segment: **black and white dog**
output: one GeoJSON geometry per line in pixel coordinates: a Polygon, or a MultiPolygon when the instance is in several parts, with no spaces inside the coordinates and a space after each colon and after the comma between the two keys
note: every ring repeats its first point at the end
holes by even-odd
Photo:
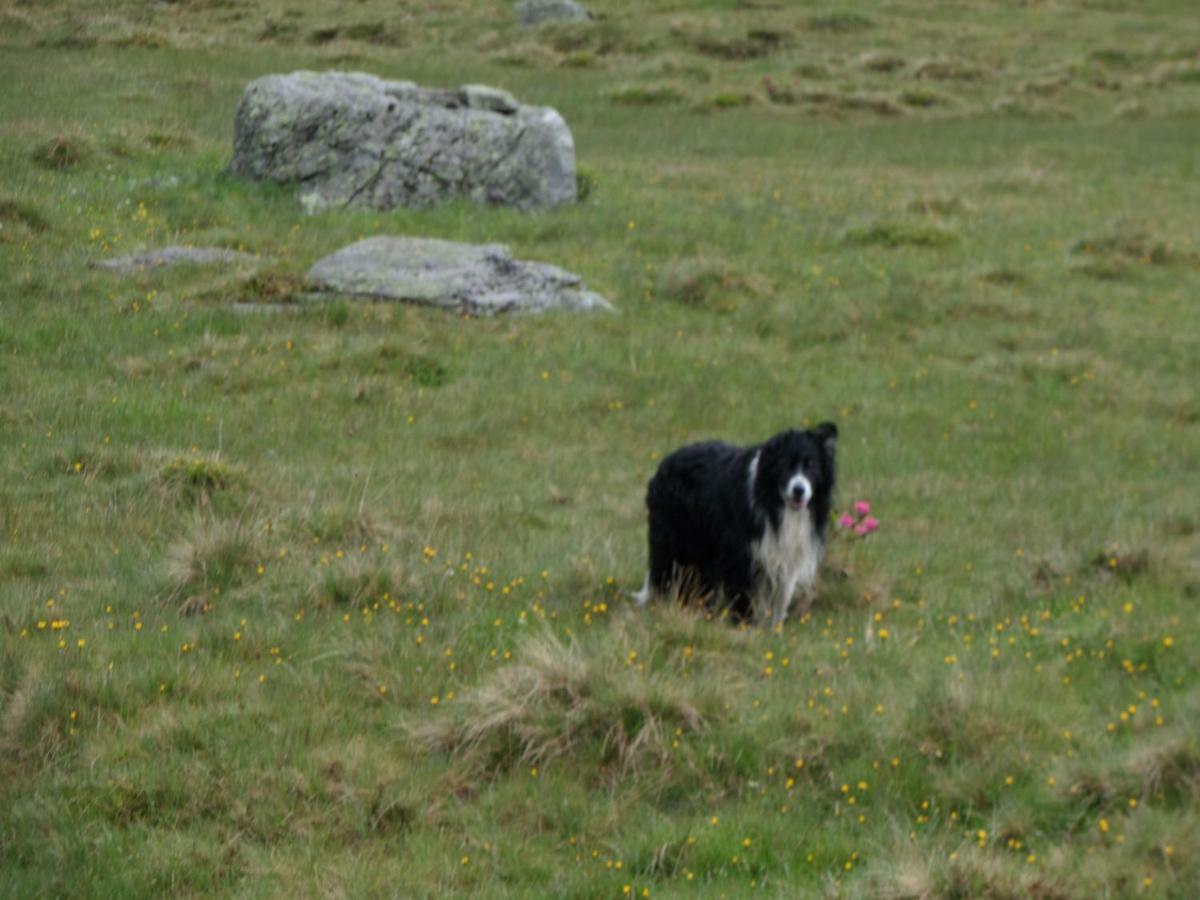
{"type": "Polygon", "coordinates": [[[827,422],[807,431],[785,430],[760,445],[743,448],[713,441],[682,447],[663,460],[648,486],[646,501],[649,521],[649,570],[644,587],[633,597],[642,606],[655,596],[676,596],[685,602],[696,598],[714,607],[727,608],[736,622],[751,619],[775,627],[784,622],[796,591],[803,591],[805,608],[810,604],[823,551],[835,480],[836,425],[827,422]]]}

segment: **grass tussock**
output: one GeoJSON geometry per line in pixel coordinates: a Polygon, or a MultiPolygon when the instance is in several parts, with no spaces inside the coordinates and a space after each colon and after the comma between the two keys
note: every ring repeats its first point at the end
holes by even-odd
{"type": "Polygon", "coordinates": [[[726,91],[707,95],[696,103],[695,109],[700,112],[716,111],[741,108],[751,106],[755,101],[754,96],[748,92],[726,91]]]}
{"type": "Polygon", "coordinates": [[[1088,55],[1088,59],[1106,66],[1121,69],[1131,68],[1135,63],[1134,56],[1127,50],[1109,47],[1094,50],[1088,55]]]}
{"type": "Polygon", "coordinates": [[[761,295],[770,292],[770,286],[760,277],[749,276],[735,269],[728,260],[706,256],[673,259],[659,271],[655,280],[655,294],[671,301],[692,307],[728,311],[734,309],[744,297],[761,295]]]}
{"type": "Polygon", "coordinates": [[[157,473],[158,484],[165,493],[185,501],[207,505],[215,492],[227,489],[238,482],[242,476],[241,471],[214,455],[174,456],[162,464],[157,473]]]}
{"type": "Polygon", "coordinates": [[[872,113],[876,115],[889,117],[904,115],[905,108],[893,95],[882,93],[873,93],[819,89],[803,89],[798,86],[776,83],[765,77],[763,84],[764,90],[770,103],[788,106],[801,104],[809,113],[823,113],[835,116],[852,113],[872,113]]]}
{"type": "Polygon", "coordinates": [[[685,682],[664,672],[644,672],[601,651],[545,634],[526,640],[515,654],[515,661],[491,673],[480,685],[463,694],[447,717],[433,723],[412,725],[411,732],[431,749],[450,754],[491,771],[506,771],[515,767],[540,766],[568,757],[583,757],[602,767],[613,767],[627,774],[649,766],[662,771],[673,765],[672,741],[678,729],[694,733],[720,711],[713,692],[698,684],[685,682]]]}
{"type": "Polygon", "coordinates": [[[271,17],[267,17],[264,21],[262,26],[255,35],[257,41],[261,43],[269,43],[288,44],[295,43],[300,38],[300,27],[294,22],[271,17]]]}
{"type": "Polygon", "coordinates": [[[57,136],[41,143],[34,148],[31,155],[32,162],[41,168],[54,171],[63,171],[75,169],[87,163],[94,154],[91,144],[84,139],[71,136],[57,136]]]}
{"type": "Polygon", "coordinates": [[[1091,557],[1089,567],[1103,577],[1114,577],[1127,581],[1131,581],[1150,572],[1153,566],[1152,553],[1145,547],[1130,547],[1115,543],[1110,543],[1101,551],[1091,557]]]}
{"type": "Polygon", "coordinates": [[[326,566],[309,591],[314,605],[321,608],[356,608],[386,602],[398,594],[402,584],[400,573],[394,566],[382,563],[374,557],[366,558],[360,555],[353,555],[326,566]]]}
{"type": "Polygon", "coordinates": [[[876,223],[872,225],[849,229],[845,233],[843,238],[847,243],[868,246],[878,246],[888,248],[910,247],[931,249],[948,247],[957,243],[958,237],[956,233],[942,226],[929,223],[913,223],[898,221],[876,223]]]}
{"type": "Polygon", "coordinates": [[[114,38],[112,42],[113,46],[125,49],[149,49],[160,50],[174,47],[174,43],[170,37],[162,32],[149,29],[135,29],[114,38]]]}
{"type": "Polygon", "coordinates": [[[440,388],[451,382],[453,376],[446,365],[435,357],[420,353],[416,353],[398,345],[386,344],[378,350],[377,358],[371,368],[374,374],[398,376],[420,387],[431,388],[440,388]]]}
{"type": "Polygon", "coordinates": [[[866,15],[852,10],[839,10],[815,14],[805,20],[805,26],[809,31],[841,35],[847,35],[865,31],[874,27],[875,23],[873,19],[866,15]]]}
{"type": "Polygon", "coordinates": [[[1072,254],[1114,264],[1165,265],[1177,261],[1177,255],[1168,243],[1152,238],[1146,231],[1130,230],[1077,239],[1070,247],[1072,254]]]}
{"type": "Polygon", "coordinates": [[[332,545],[345,545],[358,547],[378,544],[391,538],[391,529],[374,514],[366,505],[365,487],[358,503],[330,503],[313,507],[306,512],[299,527],[300,531],[314,542],[332,545]]]}
{"type": "Polygon", "coordinates": [[[939,91],[931,90],[927,88],[906,88],[900,92],[900,102],[913,109],[931,109],[937,107],[944,107],[953,106],[954,102],[953,98],[939,91]]]}
{"type": "Polygon", "coordinates": [[[49,567],[43,559],[21,552],[9,552],[0,558],[0,581],[9,580],[31,580],[45,578],[49,573],[49,567]]]}
{"type": "Polygon", "coordinates": [[[1177,803],[1194,804],[1200,800],[1200,741],[1195,734],[1177,732],[1135,749],[1131,752],[1124,769],[1137,779],[1140,796],[1149,800],[1162,799],[1177,803]]]}
{"type": "Polygon", "coordinates": [[[1056,799],[1066,820],[1076,829],[1089,828],[1100,818],[1114,819],[1144,805],[1158,808],[1194,805],[1200,797],[1200,743],[1187,729],[1153,727],[1146,739],[1120,754],[1109,754],[1076,764],[1066,778],[1056,799]]]}
{"type": "Polygon", "coordinates": [[[874,93],[850,93],[841,95],[835,105],[842,110],[869,112],[882,116],[898,116],[904,114],[904,107],[890,95],[874,93]]]}
{"type": "Polygon", "coordinates": [[[1184,262],[1192,263],[1198,254],[1181,252],[1167,242],[1155,238],[1144,231],[1136,229],[1120,229],[1107,234],[1077,239],[1070,246],[1070,253],[1077,261],[1074,271],[1100,281],[1122,281],[1132,276],[1141,268],[1168,266],[1184,262]]]}
{"type": "Polygon", "coordinates": [[[39,682],[37,670],[31,668],[25,677],[10,690],[0,693],[0,756],[9,761],[8,765],[22,761],[24,757],[34,749],[30,744],[29,726],[36,701],[39,682]]]}
{"type": "MultiPolygon", "coordinates": [[[[236,283],[232,292],[232,299],[235,303],[258,304],[289,304],[298,302],[308,288],[303,279],[290,273],[272,271],[256,272],[249,277],[236,283]]],[[[229,297],[229,293],[223,290],[214,296],[224,300],[229,297]]]]}
{"type": "Polygon", "coordinates": [[[160,129],[156,128],[147,132],[143,139],[145,146],[153,152],[177,151],[191,147],[194,142],[194,138],[181,128],[172,128],[160,129]]]}
{"type": "Polygon", "coordinates": [[[674,82],[687,82],[695,84],[706,84],[712,81],[714,77],[711,66],[686,55],[672,55],[657,55],[638,69],[642,74],[650,78],[663,79],[674,82]]]}
{"type": "Polygon", "coordinates": [[[188,535],[179,539],[169,548],[166,558],[166,573],[172,597],[200,594],[211,595],[229,591],[249,579],[255,572],[262,558],[258,527],[245,518],[223,519],[204,517],[198,519],[188,535]]]}
{"type": "Polygon", "coordinates": [[[1018,853],[1002,856],[977,846],[958,851],[954,858],[934,867],[930,875],[933,888],[932,898],[979,898],[983,900],[1081,900],[1083,895],[1059,878],[1031,868],[1027,861],[1018,853]]]}
{"type": "Polygon", "coordinates": [[[993,114],[1036,120],[1073,120],[1077,114],[1067,105],[1051,103],[1044,98],[1026,95],[1007,95],[996,98],[990,105],[989,111],[993,114]]]}
{"type": "Polygon", "coordinates": [[[75,18],[67,21],[56,23],[45,31],[36,41],[37,46],[50,49],[71,50],[87,50],[98,46],[99,40],[86,19],[80,18],[75,18]]]}
{"type": "Polygon", "coordinates": [[[799,95],[795,85],[778,81],[769,75],[764,75],[761,81],[762,88],[769,102],[774,104],[787,106],[796,105],[799,95]]]}
{"type": "Polygon", "coordinates": [[[78,703],[83,690],[75,680],[50,677],[38,661],[21,670],[9,690],[0,689],[0,771],[27,774],[51,766],[70,753],[71,708],[78,703]]]}
{"type": "Polygon", "coordinates": [[[938,81],[948,81],[973,82],[983,80],[987,74],[983,69],[975,65],[954,59],[931,59],[918,63],[914,68],[914,73],[917,78],[938,81]]]}
{"type": "Polygon", "coordinates": [[[1027,283],[1029,279],[1025,273],[1009,268],[997,268],[988,270],[979,275],[979,280],[983,283],[999,287],[1007,287],[1012,288],[1019,287],[1027,283]]]}
{"type": "MultiPolygon", "coordinates": [[[[17,226],[30,232],[37,233],[42,233],[50,230],[50,222],[35,205],[8,198],[0,197],[0,229],[4,226],[17,226]]],[[[0,230],[0,239],[4,238],[4,232],[0,230]]]]}
{"type": "Polygon", "coordinates": [[[540,44],[525,42],[519,42],[511,45],[505,45],[489,51],[489,59],[501,66],[517,69],[547,69],[561,66],[564,56],[540,44]]]}
{"type": "Polygon", "coordinates": [[[598,177],[593,170],[585,166],[578,166],[576,172],[576,202],[581,204],[586,202],[594,196],[599,184],[598,177]]]}
{"type": "Polygon", "coordinates": [[[709,34],[701,35],[695,38],[693,44],[694,49],[702,55],[722,60],[745,60],[762,58],[770,55],[785,45],[788,39],[787,32],[770,29],[753,29],[742,35],[725,36],[709,34]]]}
{"type": "Polygon", "coordinates": [[[372,21],[346,25],[325,25],[312,30],[307,34],[305,40],[309,45],[320,46],[337,41],[359,42],[377,46],[399,47],[405,45],[405,36],[403,32],[391,27],[385,21],[372,21]]]}
{"type": "Polygon", "coordinates": [[[882,900],[958,900],[969,897],[984,900],[1082,900],[1084,895],[1073,889],[1063,880],[1031,868],[1025,854],[1011,853],[1006,857],[978,845],[941,851],[936,857],[906,857],[871,867],[865,875],[866,889],[863,895],[882,900]]]}
{"type": "Polygon", "coordinates": [[[1200,63],[1193,59],[1163,64],[1155,69],[1148,78],[1151,82],[1162,85],[1171,83],[1189,86],[1200,84],[1200,63]]]}
{"type": "Polygon", "coordinates": [[[544,46],[565,57],[586,53],[596,57],[604,57],[612,54],[637,55],[647,53],[652,46],[645,37],[638,37],[624,24],[614,20],[584,23],[572,22],[546,23],[537,29],[537,39],[544,46]]]}
{"type": "Polygon", "coordinates": [[[686,94],[675,85],[661,83],[659,84],[636,84],[626,85],[613,90],[608,94],[611,101],[622,105],[635,106],[656,106],[673,105],[681,103],[686,99],[686,94]]]}
{"type": "Polygon", "coordinates": [[[891,73],[899,71],[908,66],[908,61],[902,56],[892,53],[872,51],[862,55],[858,60],[858,65],[867,71],[879,73],[891,73]]]}
{"type": "Polygon", "coordinates": [[[584,49],[583,51],[576,51],[563,55],[558,63],[562,68],[582,69],[592,69],[604,67],[604,58],[584,49]]]}
{"type": "Polygon", "coordinates": [[[907,205],[907,209],[911,212],[929,216],[956,216],[961,215],[969,211],[969,205],[962,197],[954,196],[925,194],[914,198],[907,205]]]}

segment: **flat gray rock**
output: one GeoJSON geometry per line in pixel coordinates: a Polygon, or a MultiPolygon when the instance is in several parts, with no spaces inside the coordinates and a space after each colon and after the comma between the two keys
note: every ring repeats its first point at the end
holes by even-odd
{"type": "Polygon", "coordinates": [[[588,10],[574,0],[521,0],[515,4],[515,12],[520,25],[536,25],[553,21],[590,21],[591,16],[588,10]]]}
{"type": "Polygon", "coordinates": [[[515,260],[505,246],[493,244],[473,245],[428,238],[400,237],[375,237],[356,242],[317,262],[307,273],[308,280],[319,289],[338,294],[411,302],[473,315],[487,315],[505,312],[539,312],[556,309],[575,310],[613,309],[606,299],[583,288],[580,276],[549,264],[515,260]]]}
{"type": "Polygon", "coordinates": [[[183,264],[206,265],[253,262],[257,259],[253,255],[223,248],[207,247],[185,247],[172,245],[135,254],[92,262],[92,267],[117,272],[130,272],[148,269],[183,264]]]}
{"type": "Polygon", "coordinates": [[[372,208],[421,207],[457,199],[529,209],[574,202],[576,198],[574,143],[566,123],[554,109],[522,105],[501,89],[469,84],[453,91],[422,88],[410,82],[386,81],[364,73],[302,72],[261,77],[247,87],[238,106],[234,126],[234,154],[228,170],[245,178],[295,186],[305,208],[312,212],[333,205],[354,205],[372,208]]]}

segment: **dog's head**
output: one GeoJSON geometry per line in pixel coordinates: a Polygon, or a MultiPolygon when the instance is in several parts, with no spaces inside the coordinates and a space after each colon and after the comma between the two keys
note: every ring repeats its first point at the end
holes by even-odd
{"type": "Polygon", "coordinates": [[[764,444],[759,455],[754,481],[754,493],[757,504],[776,522],[785,510],[798,511],[810,509],[817,525],[822,526],[828,517],[836,474],[835,456],[838,431],[835,424],[827,422],[808,430],[790,430],[779,433],[764,444]]]}

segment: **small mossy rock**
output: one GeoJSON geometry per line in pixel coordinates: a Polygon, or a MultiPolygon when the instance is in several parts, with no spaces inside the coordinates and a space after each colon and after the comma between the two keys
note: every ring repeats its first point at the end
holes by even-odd
{"type": "Polygon", "coordinates": [[[591,21],[591,14],[587,9],[573,0],[520,0],[515,6],[515,12],[519,24],[527,26],[539,25],[547,22],[566,21],[570,22],[591,21]]]}
{"type": "Polygon", "coordinates": [[[302,188],[301,203],[312,212],[333,205],[356,205],[370,208],[423,207],[457,199],[529,209],[555,206],[576,200],[574,142],[566,123],[554,109],[522,105],[506,92],[478,84],[454,90],[424,89],[410,82],[387,81],[362,73],[302,72],[258,78],[245,89],[235,117],[233,158],[229,168],[234,175],[302,188]]]}
{"type": "Polygon", "coordinates": [[[256,262],[257,258],[250,254],[218,247],[184,247],[175,245],[130,255],[101,260],[91,263],[95,268],[124,273],[135,272],[147,269],[184,264],[202,265],[230,264],[256,262]]]}
{"type": "Polygon", "coordinates": [[[496,244],[474,245],[429,238],[379,236],[356,242],[315,263],[306,276],[318,290],[356,297],[397,300],[433,306],[470,315],[487,315],[505,312],[540,312],[556,309],[575,310],[612,309],[606,299],[584,289],[579,276],[550,264],[515,260],[507,248],[496,244]]]}

